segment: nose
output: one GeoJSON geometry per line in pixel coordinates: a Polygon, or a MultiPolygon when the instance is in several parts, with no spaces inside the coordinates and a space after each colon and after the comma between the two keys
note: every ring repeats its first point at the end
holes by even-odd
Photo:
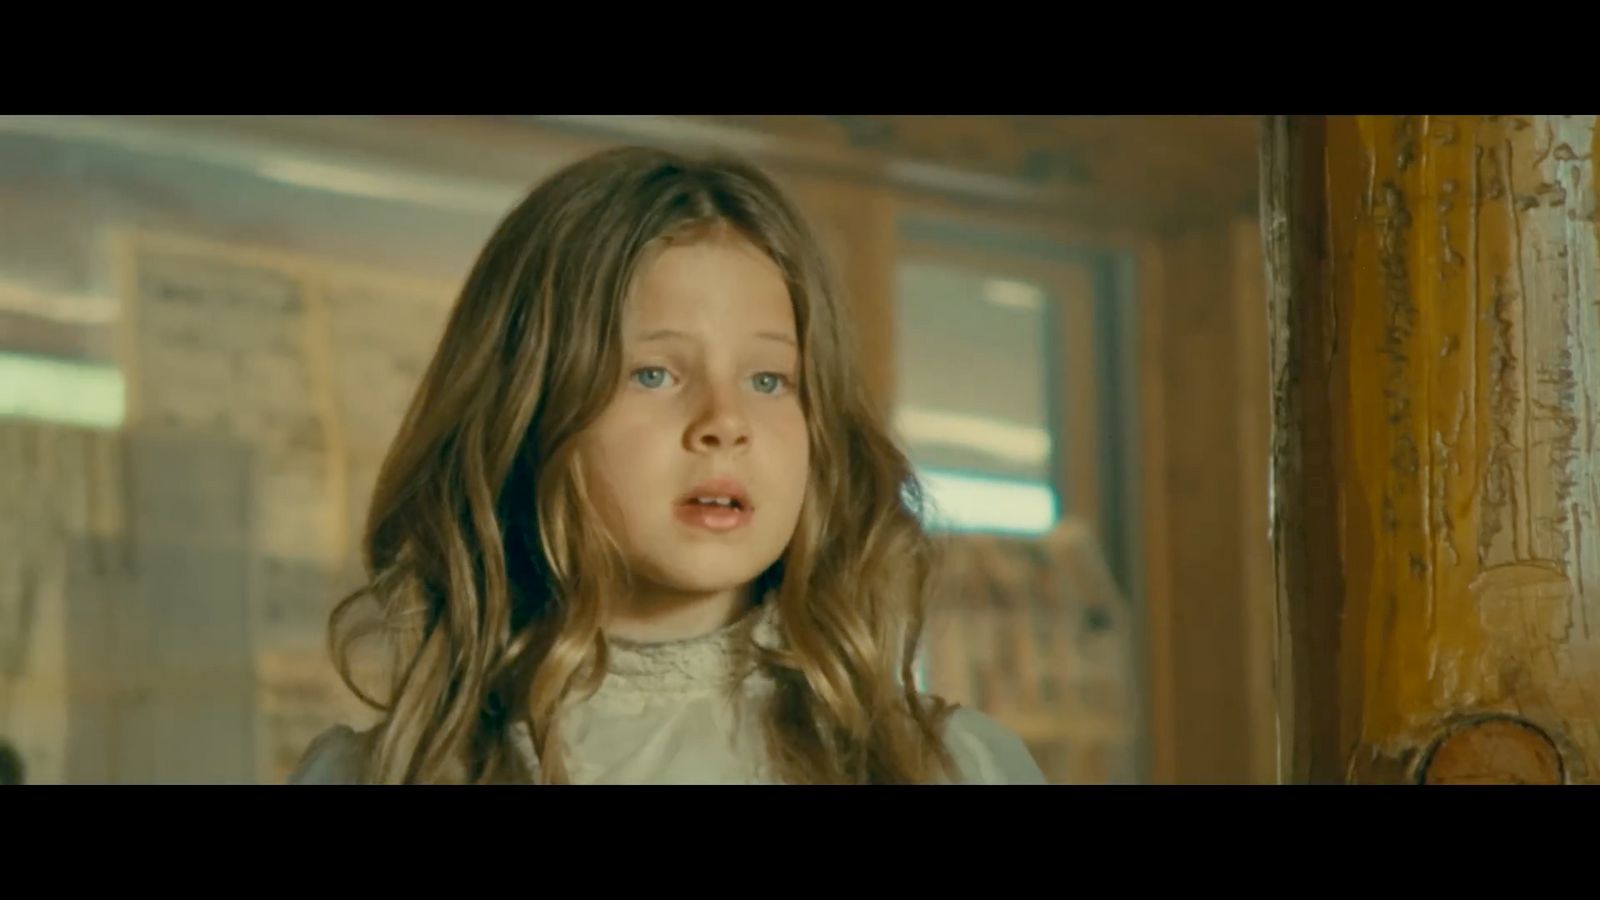
{"type": "Polygon", "coordinates": [[[696,452],[709,452],[742,448],[750,443],[749,422],[733,392],[722,390],[709,391],[686,435],[686,443],[689,450],[696,452]]]}

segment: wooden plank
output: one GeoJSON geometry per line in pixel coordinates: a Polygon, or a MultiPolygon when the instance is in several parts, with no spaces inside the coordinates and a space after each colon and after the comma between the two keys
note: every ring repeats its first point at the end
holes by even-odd
{"type": "Polygon", "coordinates": [[[1142,242],[1137,253],[1138,340],[1140,463],[1140,532],[1145,572],[1143,596],[1143,691],[1148,733],[1144,766],[1150,782],[1170,785],[1178,780],[1177,709],[1174,643],[1172,580],[1167,526],[1170,500],[1167,478],[1166,384],[1158,368],[1165,335],[1165,250],[1163,242],[1153,239],[1142,242]]]}
{"type": "Polygon", "coordinates": [[[1287,782],[1338,782],[1343,776],[1336,661],[1343,599],[1342,572],[1334,554],[1336,521],[1328,359],[1332,346],[1324,271],[1322,179],[1325,125],[1321,117],[1272,117],[1263,132],[1263,233],[1268,275],[1273,401],[1273,536],[1276,565],[1278,629],[1276,666],[1280,728],[1280,775],[1287,782]]]}
{"type": "Polygon", "coordinates": [[[779,174],[780,181],[793,194],[835,262],[844,303],[853,317],[860,369],[877,404],[887,410],[894,392],[895,262],[897,257],[896,204],[894,193],[885,187],[779,174]]]}
{"type": "Polygon", "coordinates": [[[1265,274],[1260,226],[1254,218],[1241,218],[1230,224],[1229,243],[1233,249],[1232,268],[1233,327],[1234,343],[1232,380],[1235,403],[1237,445],[1240,579],[1238,587],[1243,621],[1244,689],[1248,723],[1248,781],[1259,784],[1278,782],[1277,717],[1273,685],[1273,667],[1276,623],[1274,578],[1269,513],[1271,414],[1265,274]]]}

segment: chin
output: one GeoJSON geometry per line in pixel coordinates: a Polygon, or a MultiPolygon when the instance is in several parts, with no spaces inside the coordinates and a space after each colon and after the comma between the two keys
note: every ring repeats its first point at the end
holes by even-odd
{"type": "Polygon", "coordinates": [[[674,555],[670,562],[657,560],[650,567],[654,575],[651,580],[674,591],[709,594],[743,587],[753,581],[770,566],[772,561],[765,562],[753,561],[745,553],[731,559],[726,553],[689,552],[674,555]]]}

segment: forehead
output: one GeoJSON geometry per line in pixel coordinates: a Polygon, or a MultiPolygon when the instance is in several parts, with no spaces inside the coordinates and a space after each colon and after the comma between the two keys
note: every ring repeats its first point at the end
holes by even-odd
{"type": "Polygon", "coordinates": [[[720,230],[692,240],[662,244],[644,258],[626,304],[625,316],[630,331],[667,327],[685,331],[707,333],[750,329],[779,330],[794,334],[794,313],[789,290],[779,267],[764,251],[736,232],[720,230]]]}

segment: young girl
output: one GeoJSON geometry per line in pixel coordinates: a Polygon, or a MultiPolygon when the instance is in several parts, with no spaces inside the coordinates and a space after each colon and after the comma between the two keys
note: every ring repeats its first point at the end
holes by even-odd
{"type": "Polygon", "coordinates": [[[1042,775],[1020,740],[980,714],[920,696],[911,678],[932,556],[910,467],[875,415],[852,360],[848,319],[816,239],[775,183],[744,163],[693,160],[657,150],[620,149],[577,162],[544,182],[498,226],[471,273],[379,476],[363,544],[369,583],[338,605],[329,630],[343,681],[384,718],[366,734],[338,727],[315,739],[292,778],[297,783],[1042,783],[1042,775]],[[351,655],[360,637],[375,636],[392,652],[382,701],[357,686],[351,655]]]}

